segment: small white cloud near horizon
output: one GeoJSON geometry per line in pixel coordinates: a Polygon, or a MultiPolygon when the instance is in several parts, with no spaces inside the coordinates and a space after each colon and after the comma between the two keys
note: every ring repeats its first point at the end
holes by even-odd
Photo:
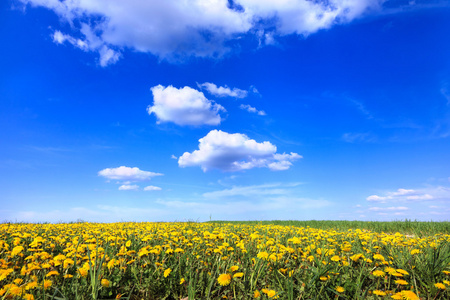
{"type": "Polygon", "coordinates": [[[179,89],[172,86],[165,87],[161,85],[158,85],[151,88],[153,96],[153,106],[148,106],[147,111],[150,115],[153,113],[157,116],[157,123],[172,122],[181,126],[219,125],[222,120],[221,116],[219,114],[220,111],[226,112],[224,107],[206,98],[203,93],[187,86],[179,89]]]}
{"type": "Polygon", "coordinates": [[[239,107],[240,109],[245,110],[251,113],[255,113],[261,116],[266,116],[266,115],[265,111],[261,110],[257,110],[256,108],[249,105],[243,104],[242,103],[239,107]]]}
{"type": "Polygon", "coordinates": [[[402,211],[409,210],[409,208],[407,207],[401,206],[403,207],[371,207],[370,206],[369,211],[383,212],[390,211],[402,211]]]}
{"type": "Polygon", "coordinates": [[[162,190],[162,188],[155,186],[150,186],[152,185],[144,187],[144,191],[158,191],[162,190]]]}
{"type": "Polygon", "coordinates": [[[140,188],[139,187],[138,185],[131,185],[123,184],[125,185],[121,185],[118,189],[119,190],[132,190],[136,191],[140,188]]]}
{"type": "Polygon", "coordinates": [[[227,85],[218,87],[217,85],[213,83],[206,82],[202,84],[197,84],[200,89],[205,89],[211,94],[218,97],[226,97],[243,98],[247,97],[248,93],[247,91],[236,88],[230,89],[227,85]]]}
{"type": "Polygon", "coordinates": [[[199,140],[199,149],[192,152],[193,153],[185,152],[178,160],[179,167],[200,166],[204,172],[213,169],[218,169],[224,171],[237,171],[246,170],[254,168],[268,168],[273,171],[287,170],[292,166],[292,162],[303,157],[299,154],[291,152],[290,154],[283,153],[283,154],[276,153],[277,147],[267,141],[259,143],[243,134],[238,133],[232,134],[218,130],[212,130],[204,137],[199,140]]]}
{"type": "Polygon", "coordinates": [[[110,180],[115,180],[124,181],[128,183],[138,181],[145,181],[149,180],[153,177],[157,176],[161,176],[164,174],[152,172],[140,170],[140,169],[136,167],[131,167],[121,166],[117,168],[107,168],[102,170],[98,172],[98,176],[104,177],[110,180]]]}
{"type": "Polygon", "coordinates": [[[428,187],[417,189],[403,189],[401,188],[396,191],[392,192],[386,192],[384,196],[376,195],[372,195],[366,198],[367,201],[372,202],[376,202],[381,203],[401,201],[406,202],[411,202],[430,201],[434,200],[438,201],[450,201],[450,188],[442,186],[426,186],[428,187]]]}

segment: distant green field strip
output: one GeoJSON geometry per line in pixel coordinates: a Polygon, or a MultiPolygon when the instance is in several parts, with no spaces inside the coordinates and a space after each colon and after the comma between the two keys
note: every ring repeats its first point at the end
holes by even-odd
{"type": "Polygon", "coordinates": [[[303,227],[308,227],[322,229],[333,229],[342,231],[352,229],[364,229],[376,232],[387,232],[392,233],[399,232],[404,234],[408,234],[420,236],[427,235],[431,235],[439,233],[445,233],[450,234],[450,222],[427,222],[404,220],[406,221],[375,222],[369,221],[324,221],[316,220],[302,221],[288,220],[286,221],[276,220],[270,221],[210,221],[216,223],[248,224],[275,225],[303,227]]]}

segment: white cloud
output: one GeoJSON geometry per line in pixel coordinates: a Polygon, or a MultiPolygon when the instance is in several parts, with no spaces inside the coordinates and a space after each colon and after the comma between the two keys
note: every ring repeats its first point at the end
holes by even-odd
{"type": "Polygon", "coordinates": [[[428,187],[417,189],[399,189],[393,192],[387,192],[382,196],[376,195],[372,195],[366,198],[366,201],[383,203],[390,202],[400,201],[409,202],[416,201],[414,202],[423,201],[439,200],[442,201],[450,201],[450,188],[442,186],[428,186],[428,187]]]}
{"type": "Polygon", "coordinates": [[[111,49],[105,45],[104,45],[99,49],[100,59],[100,65],[103,67],[107,66],[107,65],[116,63],[119,59],[121,54],[111,49]]]}
{"type": "Polygon", "coordinates": [[[246,97],[248,93],[247,91],[236,88],[230,89],[230,88],[226,86],[222,87],[222,86],[218,87],[213,83],[212,83],[207,82],[202,84],[198,84],[199,88],[204,89],[205,89],[211,94],[215,96],[222,97],[227,97],[244,98],[246,97]]]}
{"type": "Polygon", "coordinates": [[[193,0],[189,1],[167,0],[128,1],[116,0],[63,1],[57,0],[19,0],[23,3],[47,8],[53,11],[64,21],[70,24],[71,36],[77,35],[87,44],[90,51],[97,51],[101,55],[100,63],[104,65],[116,62],[121,54],[111,48],[122,49],[128,48],[140,52],[151,53],[161,58],[175,59],[189,56],[206,57],[220,57],[231,50],[226,42],[237,40],[247,34],[259,34],[265,37],[265,44],[272,44],[276,37],[292,34],[307,36],[320,30],[329,28],[337,24],[347,23],[368,13],[380,10],[384,0],[339,0],[325,1],[291,0],[280,1],[272,0],[239,0],[239,5],[243,9],[238,9],[227,0],[193,0]],[[115,52],[103,51],[104,47],[115,52]]]}
{"type": "MultiPolygon", "coordinates": [[[[116,63],[119,59],[121,55],[120,53],[113,50],[109,47],[104,44],[93,34],[85,33],[87,38],[84,40],[75,38],[69,35],[64,34],[57,30],[53,34],[53,41],[58,44],[63,44],[67,42],[80,49],[84,51],[91,51],[98,52],[100,56],[99,61],[100,66],[105,67],[110,64],[116,63]]],[[[86,25],[84,28],[87,28],[88,32],[91,29],[86,25]]],[[[83,28],[81,31],[83,32],[83,28]]]]}
{"type": "Polygon", "coordinates": [[[370,207],[369,210],[371,211],[375,211],[379,212],[379,211],[383,212],[388,211],[404,211],[410,209],[407,207],[370,207]]]}
{"type": "Polygon", "coordinates": [[[144,191],[158,191],[162,190],[162,188],[155,186],[146,186],[144,189],[144,191]]]}
{"type": "Polygon", "coordinates": [[[217,125],[221,123],[220,111],[226,111],[221,105],[217,104],[212,101],[207,99],[202,92],[198,91],[187,86],[179,89],[172,86],[165,87],[160,85],[151,88],[154,101],[153,106],[149,106],[147,110],[149,114],[154,113],[158,119],[157,123],[168,122],[172,122],[178,125],[190,125],[194,126],[205,125],[217,125]]]}
{"type": "Polygon", "coordinates": [[[238,133],[232,134],[218,130],[212,130],[204,137],[199,140],[199,149],[192,152],[193,153],[185,152],[178,160],[179,167],[200,166],[204,172],[211,169],[219,169],[225,171],[236,171],[250,169],[257,167],[265,167],[274,170],[286,170],[292,165],[292,161],[302,158],[298,153],[282,154],[278,154],[276,146],[267,141],[259,143],[243,134],[238,133]]]}
{"type": "Polygon", "coordinates": [[[89,49],[88,44],[84,41],[80,39],[76,39],[71,36],[67,35],[64,34],[57,30],[56,30],[53,35],[53,41],[58,44],[62,44],[67,41],[68,42],[74,46],[84,51],[86,51],[89,49]]]}
{"type": "Polygon", "coordinates": [[[139,188],[139,186],[137,185],[130,185],[124,184],[126,185],[122,185],[117,189],[120,190],[138,190],[139,188]]]}
{"type": "Polygon", "coordinates": [[[251,113],[256,113],[261,116],[265,116],[267,114],[262,110],[257,110],[256,108],[249,105],[241,104],[239,108],[245,110],[246,110],[251,113]]]}
{"type": "Polygon", "coordinates": [[[164,174],[145,171],[143,171],[136,167],[130,167],[121,166],[117,168],[107,168],[102,170],[98,172],[98,175],[106,178],[112,180],[116,180],[132,182],[135,181],[144,181],[149,180],[153,177],[157,176],[161,176],[164,174]]]}

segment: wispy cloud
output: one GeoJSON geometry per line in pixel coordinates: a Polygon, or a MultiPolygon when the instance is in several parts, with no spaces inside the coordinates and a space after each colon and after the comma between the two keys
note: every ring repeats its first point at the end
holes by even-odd
{"type": "Polygon", "coordinates": [[[403,189],[401,188],[396,191],[389,191],[384,193],[384,195],[372,195],[366,198],[367,201],[372,202],[386,203],[389,202],[418,202],[435,200],[444,201],[450,201],[450,188],[442,186],[428,186],[428,187],[416,189],[403,189]]]}
{"type": "Polygon", "coordinates": [[[144,191],[158,191],[162,190],[162,188],[155,186],[150,186],[152,185],[144,187],[144,191]]]}
{"type": "Polygon", "coordinates": [[[342,140],[349,143],[362,142],[374,142],[376,139],[369,133],[344,133],[342,136],[342,140]]]}
{"type": "Polygon", "coordinates": [[[232,88],[232,89],[225,85],[226,86],[219,86],[219,88],[216,84],[212,83],[206,82],[202,84],[198,84],[198,88],[205,89],[211,94],[218,97],[226,97],[243,98],[247,97],[248,92],[247,91],[236,88],[232,88]]]}
{"type": "Polygon", "coordinates": [[[239,107],[240,109],[245,110],[251,113],[255,113],[261,116],[265,116],[267,114],[262,110],[257,110],[256,108],[249,105],[243,104],[242,103],[239,107]]]}

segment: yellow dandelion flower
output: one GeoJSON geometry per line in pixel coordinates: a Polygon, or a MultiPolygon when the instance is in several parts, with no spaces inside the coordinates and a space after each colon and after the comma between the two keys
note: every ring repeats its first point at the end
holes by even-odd
{"type": "Polygon", "coordinates": [[[18,246],[14,247],[11,253],[11,258],[14,257],[23,251],[24,247],[22,246],[18,246]]]}
{"type": "Polygon", "coordinates": [[[48,277],[55,275],[59,275],[59,272],[58,272],[54,270],[52,271],[51,271],[45,276],[48,277]]]}
{"type": "Polygon", "coordinates": [[[34,296],[31,294],[25,294],[21,297],[25,300],[35,300],[34,296]]]}
{"type": "Polygon", "coordinates": [[[443,274],[450,275],[450,271],[447,271],[445,270],[441,272],[445,273],[443,274]]]}
{"type": "Polygon", "coordinates": [[[261,295],[259,291],[257,290],[255,290],[253,294],[253,297],[256,298],[260,298],[261,295]]]}
{"type": "Polygon", "coordinates": [[[422,252],[418,249],[414,249],[412,250],[411,250],[410,254],[411,252],[411,256],[412,255],[418,254],[422,252]]]}
{"type": "Polygon", "coordinates": [[[267,292],[267,296],[270,298],[274,297],[276,295],[276,291],[274,290],[270,290],[267,292]]]}
{"type": "Polygon", "coordinates": [[[373,294],[380,296],[384,296],[387,294],[383,291],[379,290],[375,290],[374,289],[373,294]]]}
{"type": "Polygon", "coordinates": [[[352,256],[350,256],[350,259],[354,261],[355,262],[357,261],[362,257],[364,256],[361,254],[356,254],[352,256]]]}
{"type": "Polygon", "coordinates": [[[380,270],[376,270],[371,273],[376,277],[383,277],[385,274],[386,273],[380,270]]]}
{"type": "Polygon", "coordinates": [[[164,277],[167,278],[170,274],[172,270],[170,269],[172,268],[169,268],[165,270],[164,273],[164,277]]]}
{"type": "Polygon", "coordinates": [[[180,285],[184,283],[185,281],[184,277],[183,279],[182,277],[179,284],[180,284],[180,285]]]}
{"type": "Polygon", "coordinates": [[[410,274],[406,271],[402,269],[396,269],[396,272],[400,273],[404,275],[408,275],[410,274]]]}
{"type": "Polygon", "coordinates": [[[68,258],[63,261],[63,265],[64,269],[66,269],[74,265],[74,261],[72,259],[68,258]]]}
{"type": "Polygon", "coordinates": [[[233,272],[239,269],[239,267],[235,265],[230,267],[230,271],[233,272]]]}
{"type": "Polygon", "coordinates": [[[110,287],[110,281],[106,279],[102,279],[101,281],[101,285],[104,287],[110,287]]]}
{"type": "Polygon", "coordinates": [[[327,281],[329,278],[326,276],[321,276],[320,279],[322,281],[327,281]]]}
{"type": "Polygon", "coordinates": [[[268,259],[269,255],[267,252],[261,252],[257,254],[257,258],[263,259],[266,260],[268,259]]]}
{"type": "Polygon", "coordinates": [[[219,275],[218,280],[217,278],[218,283],[222,286],[226,286],[230,284],[231,280],[231,276],[232,275],[224,273],[226,274],[223,274],[219,275]]]}
{"type": "Polygon", "coordinates": [[[46,289],[47,289],[51,287],[52,285],[52,281],[50,280],[44,280],[43,286],[45,290],[46,289]]]}
{"type": "Polygon", "coordinates": [[[383,261],[386,259],[382,256],[384,255],[378,254],[376,254],[372,257],[376,260],[380,260],[383,261]]]}
{"type": "Polygon", "coordinates": [[[401,291],[400,293],[402,297],[402,299],[407,300],[420,300],[420,299],[414,292],[409,290],[404,290],[406,291],[401,291]]]}
{"type": "Polygon", "coordinates": [[[18,285],[20,285],[23,281],[23,279],[19,278],[18,278],[13,281],[13,282],[18,285]]]}
{"type": "Polygon", "coordinates": [[[338,285],[335,289],[337,292],[342,293],[346,290],[342,287],[340,285],[339,287],[338,285]]]}
{"type": "Polygon", "coordinates": [[[233,278],[239,278],[243,277],[244,273],[240,272],[236,273],[233,275],[233,278]]]}
{"type": "Polygon", "coordinates": [[[394,268],[390,267],[386,267],[384,270],[385,272],[391,275],[392,275],[397,272],[396,271],[394,268]]]}
{"type": "Polygon", "coordinates": [[[74,276],[70,274],[67,274],[63,276],[65,279],[71,278],[74,276]]]}
{"type": "Polygon", "coordinates": [[[27,283],[27,284],[25,288],[26,290],[35,289],[38,285],[39,284],[35,281],[34,281],[27,283]]]}
{"type": "Polygon", "coordinates": [[[392,294],[391,298],[397,300],[402,300],[403,298],[401,294],[402,293],[397,293],[393,295],[392,294]]]}
{"type": "Polygon", "coordinates": [[[399,285],[408,285],[408,282],[402,279],[397,279],[399,280],[395,280],[395,283],[399,285]]]}
{"type": "Polygon", "coordinates": [[[335,255],[330,259],[333,261],[338,262],[340,259],[341,258],[337,255],[335,255]]]}
{"type": "Polygon", "coordinates": [[[88,272],[88,270],[84,268],[79,268],[78,271],[79,272],[80,276],[85,277],[87,276],[88,272]]]}
{"type": "Polygon", "coordinates": [[[433,285],[439,289],[445,290],[446,288],[446,286],[442,283],[436,283],[433,285]]]}

